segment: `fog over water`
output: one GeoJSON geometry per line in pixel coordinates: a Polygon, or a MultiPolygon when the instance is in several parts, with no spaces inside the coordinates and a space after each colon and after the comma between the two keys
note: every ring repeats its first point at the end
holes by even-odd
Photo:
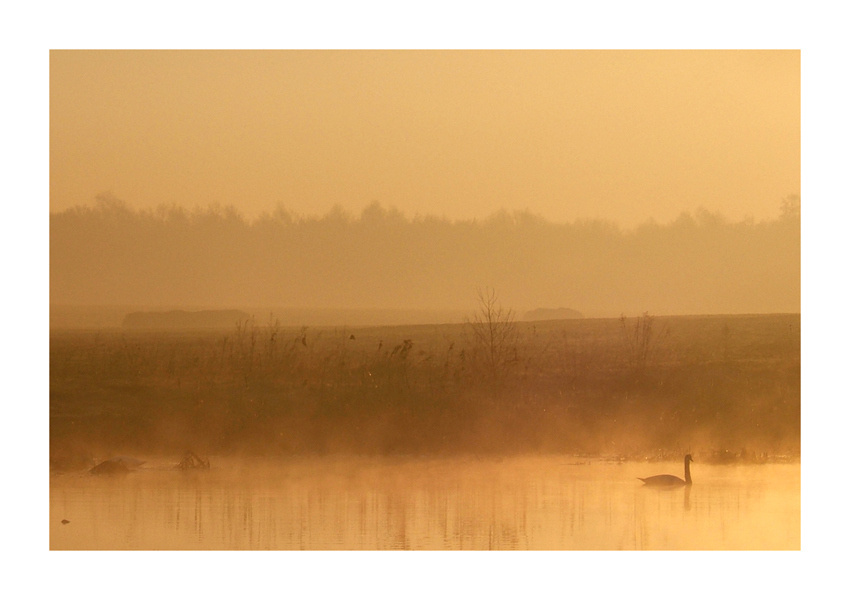
{"type": "Polygon", "coordinates": [[[645,488],[636,477],[656,472],[681,472],[681,464],[668,462],[621,462],[565,456],[546,457],[430,459],[326,458],[280,462],[259,459],[250,462],[219,460],[210,472],[197,473],[173,471],[163,461],[115,479],[73,473],[51,478],[51,549],[164,549],[185,550],[240,549],[323,550],[628,550],[655,549],[800,550],[800,465],[722,466],[694,463],[694,486],[675,489],[645,488]]]}
{"type": "Polygon", "coordinates": [[[59,51],[50,51],[49,509],[50,549],[513,550],[801,549],[801,278],[800,51],[59,51]],[[638,479],[659,475],[684,476],[683,460],[693,478],[663,490],[638,479]]]}

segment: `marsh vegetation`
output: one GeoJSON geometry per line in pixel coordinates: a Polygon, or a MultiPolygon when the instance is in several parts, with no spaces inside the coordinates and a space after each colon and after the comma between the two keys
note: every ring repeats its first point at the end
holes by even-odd
{"type": "Polygon", "coordinates": [[[274,322],[242,321],[231,330],[167,332],[107,330],[50,332],[50,430],[52,466],[63,469],[84,457],[134,452],[183,454],[188,448],[202,455],[237,453],[279,455],[340,453],[441,455],[448,454],[588,453],[623,456],[675,457],[678,462],[689,448],[697,460],[709,458],[719,462],[800,453],[800,316],[650,317],[517,323],[504,311],[488,321],[484,313],[464,324],[360,328],[284,328],[274,322]]]}

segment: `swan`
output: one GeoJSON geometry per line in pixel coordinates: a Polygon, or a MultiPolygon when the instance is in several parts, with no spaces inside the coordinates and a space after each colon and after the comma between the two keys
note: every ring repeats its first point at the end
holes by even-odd
{"type": "Polygon", "coordinates": [[[684,458],[684,463],[685,479],[683,480],[677,476],[666,474],[653,476],[646,478],[639,478],[645,485],[656,486],[688,486],[692,485],[692,481],[690,473],[690,469],[689,465],[693,460],[690,454],[687,454],[684,458]]]}

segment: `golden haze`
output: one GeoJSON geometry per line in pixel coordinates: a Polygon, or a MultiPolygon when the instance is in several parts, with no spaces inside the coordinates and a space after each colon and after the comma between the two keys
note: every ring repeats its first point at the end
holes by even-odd
{"type": "Polygon", "coordinates": [[[251,218],[280,204],[300,214],[323,214],[336,204],[356,214],[375,200],[409,214],[433,214],[462,219],[486,217],[497,209],[528,209],[556,222],[602,217],[629,227],[651,218],[664,222],[701,206],[737,220],[748,214],[760,219],[776,216],[779,199],[800,191],[800,51],[52,51],[50,57],[50,198],[52,212],[88,202],[107,191],[135,206],[232,204],[251,218]]]}

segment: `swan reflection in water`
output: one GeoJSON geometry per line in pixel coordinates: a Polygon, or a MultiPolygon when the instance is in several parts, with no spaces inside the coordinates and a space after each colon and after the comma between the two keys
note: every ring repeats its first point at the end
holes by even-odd
{"type": "Polygon", "coordinates": [[[684,458],[684,466],[685,478],[684,480],[676,476],[667,474],[653,476],[646,478],[638,478],[648,486],[669,487],[688,486],[692,485],[692,481],[690,471],[690,464],[693,460],[689,453],[684,458]]]}

